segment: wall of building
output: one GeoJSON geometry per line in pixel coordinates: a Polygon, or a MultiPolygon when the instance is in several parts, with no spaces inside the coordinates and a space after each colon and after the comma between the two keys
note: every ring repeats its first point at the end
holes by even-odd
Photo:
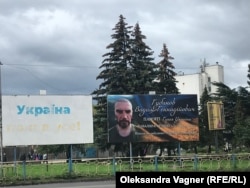
{"type": "Polygon", "coordinates": [[[197,94],[197,98],[200,98],[200,91],[201,79],[199,74],[188,74],[190,75],[186,75],[176,76],[176,80],[178,81],[176,84],[176,85],[179,90],[181,94],[197,94]]]}
{"type": "MultiPolygon", "coordinates": [[[[224,83],[224,70],[223,66],[222,66],[217,63],[215,65],[207,66],[205,66],[205,71],[207,74],[211,79],[210,81],[211,83],[216,82],[220,82],[224,83]]],[[[212,93],[216,93],[217,92],[217,88],[211,84],[211,90],[208,92],[212,93]]]]}
{"type": "Polygon", "coordinates": [[[211,83],[216,82],[220,82],[224,83],[224,67],[217,62],[213,65],[210,65],[204,61],[202,65],[200,67],[200,71],[199,73],[189,74],[183,74],[175,76],[176,81],[177,81],[176,85],[179,90],[180,94],[197,94],[198,102],[199,104],[200,98],[206,86],[208,88],[207,89],[210,94],[212,93],[216,93],[218,88],[211,83]]]}

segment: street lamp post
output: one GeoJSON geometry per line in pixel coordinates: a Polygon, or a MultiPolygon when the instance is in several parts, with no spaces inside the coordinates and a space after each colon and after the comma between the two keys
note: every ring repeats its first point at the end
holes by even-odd
{"type": "Polygon", "coordinates": [[[3,134],[2,129],[3,131],[2,124],[2,86],[1,82],[2,84],[2,78],[1,80],[2,75],[1,70],[2,65],[3,65],[1,61],[0,62],[0,136],[1,136],[0,140],[1,138],[0,143],[1,141],[0,145],[0,149],[1,165],[1,175],[3,175],[3,167],[2,169],[3,165],[3,134]]]}

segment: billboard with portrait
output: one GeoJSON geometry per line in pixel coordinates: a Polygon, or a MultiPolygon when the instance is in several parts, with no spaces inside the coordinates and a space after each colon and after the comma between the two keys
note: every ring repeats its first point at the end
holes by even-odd
{"type": "Polygon", "coordinates": [[[197,95],[187,94],[178,94],[174,95],[107,95],[108,109],[107,108],[108,121],[108,143],[131,142],[159,142],[182,141],[199,141],[198,110],[197,95]]]}

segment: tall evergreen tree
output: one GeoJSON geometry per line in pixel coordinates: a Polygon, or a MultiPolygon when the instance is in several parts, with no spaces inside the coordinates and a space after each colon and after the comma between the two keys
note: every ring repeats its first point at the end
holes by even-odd
{"type": "Polygon", "coordinates": [[[123,15],[119,15],[119,21],[113,29],[115,33],[110,36],[115,41],[106,47],[109,51],[109,52],[103,55],[104,59],[101,66],[98,68],[103,69],[97,77],[97,79],[101,79],[104,81],[99,85],[99,89],[96,89],[92,94],[95,96],[92,98],[98,102],[95,106],[94,123],[94,127],[95,143],[98,143],[100,149],[106,150],[111,146],[107,142],[108,131],[107,128],[107,100],[106,98],[108,94],[124,94],[129,93],[129,86],[128,88],[129,77],[127,76],[128,72],[128,64],[131,60],[130,53],[131,38],[130,40],[132,26],[128,26],[123,15]]]}
{"type": "Polygon", "coordinates": [[[250,132],[250,95],[249,91],[245,88],[243,87],[239,87],[238,90],[238,95],[236,105],[236,117],[235,115],[236,120],[236,124],[233,129],[233,130],[235,137],[236,144],[241,145],[250,146],[250,136],[249,138],[250,132]]]}
{"type": "MultiPolygon", "coordinates": [[[[230,142],[232,141],[233,137],[233,129],[236,124],[236,105],[238,94],[236,90],[234,89],[232,89],[223,83],[219,82],[214,82],[213,85],[217,86],[217,92],[212,94],[212,99],[216,101],[222,101],[222,102],[224,105],[225,125],[225,130],[222,131],[223,135],[223,138],[230,142]]],[[[218,136],[222,137],[222,135],[220,131],[218,135],[218,136]]],[[[219,139],[219,141],[222,140],[224,139],[219,139]]]]}
{"type": "MultiPolygon", "coordinates": [[[[205,145],[211,146],[211,145],[213,141],[213,137],[211,131],[209,131],[208,117],[207,102],[210,102],[211,100],[211,98],[207,89],[207,87],[205,87],[201,97],[200,100],[199,117],[199,134],[200,132],[199,139],[199,144],[202,146],[207,146],[205,145]]],[[[208,152],[209,153],[210,153],[209,149],[208,152]]]]}
{"type": "MultiPolygon", "coordinates": [[[[141,29],[139,25],[139,23],[136,23],[131,35],[132,40],[131,41],[131,49],[130,54],[132,58],[129,64],[130,69],[128,71],[129,82],[128,87],[130,87],[129,90],[131,94],[148,94],[150,90],[151,91],[154,90],[153,85],[153,81],[156,77],[157,73],[157,65],[153,62],[154,58],[152,56],[154,52],[151,49],[144,41],[146,38],[146,36],[142,34],[141,29]]],[[[138,153],[148,147],[148,143],[133,143],[133,149],[132,154],[138,157],[138,153]]]]}
{"type": "Polygon", "coordinates": [[[166,45],[167,44],[163,44],[163,48],[159,56],[160,57],[163,59],[157,64],[159,69],[159,71],[156,80],[157,84],[156,85],[156,93],[159,94],[178,94],[179,92],[177,87],[176,86],[176,80],[174,76],[176,76],[176,72],[174,71],[175,67],[171,61],[172,60],[174,59],[170,54],[166,45]]]}
{"type": "MultiPolygon", "coordinates": [[[[109,52],[103,55],[104,59],[100,67],[101,71],[97,78],[103,80],[98,89],[93,92],[94,98],[97,102],[95,109],[94,119],[95,133],[95,142],[100,144],[98,146],[104,150],[110,147],[111,145],[107,143],[108,130],[107,129],[107,103],[106,98],[108,94],[144,94],[149,92],[152,88],[152,82],[156,75],[156,64],[152,62],[154,60],[152,56],[153,52],[145,43],[143,40],[147,38],[142,33],[139,24],[137,23],[134,28],[126,23],[124,17],[120,14],[119,21],[115,26],[114,32],[111,36],[114,42],[108,45],[107,48],[109,52]]],[[[115,144],[115,151],[125,149],[127,147],[123,144],[115,144]]]]}
{"type": "Polygon", "coordinates": [[[135,94],[147,94],[153,89],[152,84],[156,76],[156,65],[153,61],[154,59],[152,56],[154,52],[152,51],[150,47],[146,45],[144,41],[142,41],[146,39],[146,36],[142,34],[139,24],[138,22],[135,26],[133,31],[131,35],[132,37],[131,50],[131,54],[132,58],[129,64],[131,69],[129,74],[130,82],[129,87],[130,85],[130,93],[135,94]]]}
{"type": "MultiPolygon", "coordinates": [[[[153,83],[154,91],[158,94],[178,94],[179,92],[177,87],[176,86],[176,81],[174,76],[176,75],[176,72],[174,71],[175,67],[171,61],[174,59],[170,54],[166,45],[167,44],[163,44],[163,48],[159,56],[160,57],[162,58],[159,63],[157,63],[158,72],[153,83]]],[[[177,143],[169,142],[167,143],[161,143],[155,144],[156,146],[160,148],[161,154],[160,152],[160,156],[165,147],[167,147],[168,154],[170,157],[171,153],[171,149],[172,150],[177,147],[176,144],[177,143]]]]}
{"type": "Polygon", "coordinates": [[[130,26],[125,22],[125,18],[120,14],[119,20],[114,29],[115,33],[111,35],[111,36],[114,41],[113,43],[109,44],[106,48],[111,51],[103,55],[104,59],[101,66],[98,68],[103,69],[97,78],[98,79],[103,79],[104,81],[100,86],[105,94],[120,94],[129,93],[128,80],[130,79],[128,76],[129,63],[131,60],[130,49],[131,51],[131,32],[132,26],[130,26]]]}

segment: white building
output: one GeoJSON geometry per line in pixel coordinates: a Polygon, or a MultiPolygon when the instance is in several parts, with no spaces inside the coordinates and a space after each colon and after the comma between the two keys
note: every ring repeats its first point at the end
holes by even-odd
{"type": "Polygon", "coordinates": [[[212,82],[220,82],[224,83],[224,67],[217,62],[216,63],[215,65],[210,65],[204,61],[203,63],[200,67],[200,71],[199,73],[189,74],[185,75],[184,73],[180,74],[178,74],[175,78],[177,82],[176,85],[179,90],[180,94],[197,94],[198,104],[200,100],[200,98],[206,86],[208,91],[210,93],[216,93],[217,89],[216,86],[212,85],[212,82]]]}

